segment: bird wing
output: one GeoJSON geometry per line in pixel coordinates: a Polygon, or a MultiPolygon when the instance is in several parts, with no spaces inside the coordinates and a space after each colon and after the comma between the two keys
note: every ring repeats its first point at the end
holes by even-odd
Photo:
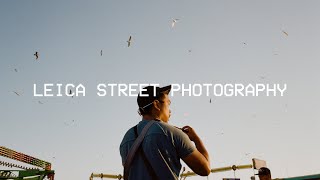
{"type": "Polygon", "coordinates": [[[288,35],[288,33],[284,31],[283,32],[287,37],[288,35]]]}

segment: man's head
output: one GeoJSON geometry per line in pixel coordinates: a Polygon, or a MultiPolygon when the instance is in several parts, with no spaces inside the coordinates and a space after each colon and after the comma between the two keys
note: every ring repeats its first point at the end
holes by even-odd
{"type": "Polygon", "coordinates": [[[142,89],[141,93],[139,94],[137,98],[137,102],[139,107],[139,114],[143,116],[144,117],[148,116],[154,118],[156,118],[163,121],[164,122],[168,122],[170,116],[171,110],[170,112],[169,106],[171,102],[168,95],[171,89],[171,85],[163,87],[162,88],[154,86],[148,86],[142,89]]]}
{"type": "Polygon", "coordinates": [[[269,169],[265,167],[261,167],[258,172],[259,173],[255,175],[258,175],[260,180],[271,180],[271,173],[269,169]]]}

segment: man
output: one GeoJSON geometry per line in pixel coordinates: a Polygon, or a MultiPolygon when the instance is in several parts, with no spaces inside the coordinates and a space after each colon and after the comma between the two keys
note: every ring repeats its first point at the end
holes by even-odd
{"type": "Polygon", "coordinates": [[[141,146],[140,151],[135,154],[133,161],[130,167],[128,180],[139,180],[158,179],[163,180],[178,179],[181,168],[180,158],[197,174],[202,176],[206,176],[210,173],[210,169],[209,155],[202,141],[191,126],[186,126],[179,128],[168,124],[171,112],[169,107],[171,103],[170,99],[168,95],[171,89],[171,85],[162,88],[158,87],[150,86],[144,88],[137,98],[137,102],[139,107],[139,113],[142,117],[142,120],[134,127],[128,130],[123,139],[120,145],[120,152],[122,159],[122,163],[126,162],[127,155],[138,134],[140,134],[146,124],[151,121],[155,121],[147,132],[141,146]],[[192,141],[194,142],[195,146],[193,145],[192,141]]]}
{"type": "Polygon", "coordinates": [[[265,167],[261,167],[258,172],[259,173],[255,175],[258,175],[260,180],[271,180],[271,173],[269,169],[265,167]]]}

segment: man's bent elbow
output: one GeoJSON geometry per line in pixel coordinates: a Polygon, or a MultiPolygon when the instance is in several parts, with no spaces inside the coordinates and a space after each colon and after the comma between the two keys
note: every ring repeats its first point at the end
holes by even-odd
{"type": "Polygon", "coordinates": [[[201,176],[208,176],[211,172],[210,166],[209,165],[205,167],[200,170],[197,174],[201,176]]]}

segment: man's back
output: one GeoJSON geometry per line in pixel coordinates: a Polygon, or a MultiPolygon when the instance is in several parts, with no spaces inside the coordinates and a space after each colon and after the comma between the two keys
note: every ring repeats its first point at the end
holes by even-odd
{"type": "MultiPolygon", "coordinates": [[[[176,179],[179,175],[181,167],[180,159],[185,157],[192,153],[195,149],[188,136],[180,130],[166,123],[160,122],[155,122],[150,128],[147,133],[142,144],[143,151],[147,159],[150,163],[158,179],[176,179]]],[[[129,175],[129,179],[152,179],[149,172],[151,168],[148,168],[143,159],[141,153],[137,152],[134,158],[131,166],[129,175]]],[[[120,145],[120,152],[122,159],[122,163],[124,163],[126,159],[128,153],[130,149],[136,138],[136,135],[133,127],[127,131],[120,145]]],[[[141,120],[137,126],[137,133],[140,134],[143,128],[148,122],[148,120],[141,120]]]]}

